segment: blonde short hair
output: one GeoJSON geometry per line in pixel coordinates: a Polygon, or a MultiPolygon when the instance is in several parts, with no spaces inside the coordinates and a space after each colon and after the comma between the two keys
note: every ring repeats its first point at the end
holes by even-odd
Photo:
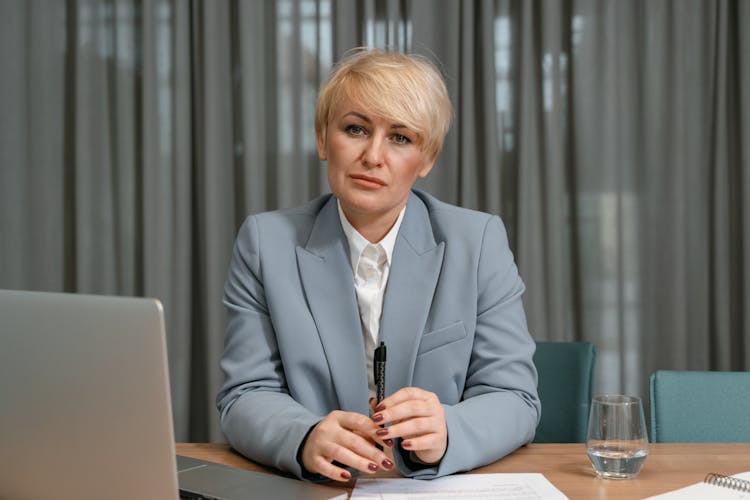
{"type": "Polygon", "coordinates": [[[452,106],[441,74],[429,60],[419,55],[407,55],[375,49],[355,49],[335,65],[328,81],[319,92],[315,118],[315,130],[319,139],[325,144],[328,125],[333,118],[339,103],[347,98],[363,106],[373,113],[384,118],[404,125],[418,134],[421,140],[421,149],[433,160],[440,152],[452,118],[452,106]]]}

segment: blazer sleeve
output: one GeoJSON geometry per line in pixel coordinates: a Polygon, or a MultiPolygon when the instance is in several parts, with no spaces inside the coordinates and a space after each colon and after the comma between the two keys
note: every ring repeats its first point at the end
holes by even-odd
{"type": "Polygon", "coordinates": [[[532,440],[541,414],[541,407],[537,393],[537,374],[532,358],[536,345],[528,332],[521,296],[525,288],[516,268],[503,225],[498,217],[492,216],[485,226],[477,269],[477,312],[473,346],[461,402],[454,405],[444,405],[448,431],[448,446],[444,457],[436,467],[426,467],[410,461],[408,453],[398,447],[395,455],[402,472],[409,477],[428,479],[478,467],[495,461],[532,440]]]}
{"type": "Polygon", "coordinates": [[[296,458],[298,447],[311,427],[321,420],[294,400],[289,393],[271,318],[266,304],[261,263],[260,238],[257,216],[250,216],[238,232],[224,293],[224,301],[227,311],[227,325],[224,350],[220,363],[225,379],[216,399],[222,430],[230,445],[247,457],[302,477],[302,470],[296,458]]]}

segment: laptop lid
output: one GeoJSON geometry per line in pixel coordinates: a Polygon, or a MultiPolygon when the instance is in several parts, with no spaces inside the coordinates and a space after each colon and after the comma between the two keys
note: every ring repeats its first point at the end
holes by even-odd
{"type": "Polygon", "coordinates": [[[244,500],[248,498],[255,500],[279,500],[284,499],[307,500],[346,500],[348,496],[346,490],[322,485],[308,483],[295,479],[267,473],[245,470],[178,455],[177,464],[181,498],[215,498],[223,500],[244,500]]]}
{"type": "Polygon", "coordinates": [[[153,299],[0,290],[0,498],[26,499],[31,498],[146,498],[165,499],[177,497],[177,480],[163,314],[160,303],[153,299]]]}

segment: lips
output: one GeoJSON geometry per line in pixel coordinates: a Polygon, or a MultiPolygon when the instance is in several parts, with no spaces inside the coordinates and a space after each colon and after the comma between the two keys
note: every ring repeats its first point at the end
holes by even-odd
{"type": "Polygon", "coordinates": [[[351,177],[356,183],[365,187],[369,187],[374,188],[385,186],[387,184],[379,178],[359,174],[361,175],[351,175],[351,177]]]}

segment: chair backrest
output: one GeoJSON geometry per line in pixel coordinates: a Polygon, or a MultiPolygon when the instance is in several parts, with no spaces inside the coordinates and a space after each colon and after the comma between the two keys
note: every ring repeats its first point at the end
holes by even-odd
{"type": "Polygon", "coordinates": [[[542,416],[536,432],[534,443],[548,443],[584,442],[586,438],[588,416],[592,394],[593,373],[595,362],[595,348],[590,342],[537,342],[534,360],[538,373],[538,391],[542,406],[542,416]]]}
{"type": "Polygon", "coordinates": [[[750,442],[750,372],[671,371],[657,371],[650,376],[651,442],[750,442]]]}

